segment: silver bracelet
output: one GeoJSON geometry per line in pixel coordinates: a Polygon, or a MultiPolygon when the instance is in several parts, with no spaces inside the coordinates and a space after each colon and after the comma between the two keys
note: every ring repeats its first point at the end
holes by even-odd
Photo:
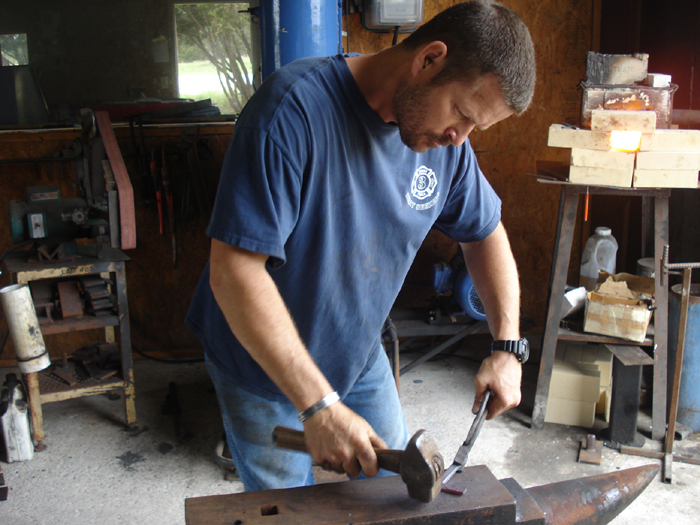
{"type": "Polygon", "coordinates": [[[328,407],[336,402],[340,400],[338,393],[335,390],[324,397],[318,402],[303,411],[299,412],[297,417],[302,423],[320,411],[328,407]]]}

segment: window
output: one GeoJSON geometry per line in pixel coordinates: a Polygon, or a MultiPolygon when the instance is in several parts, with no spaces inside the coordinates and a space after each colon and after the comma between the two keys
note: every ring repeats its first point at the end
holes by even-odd
{"type": "Polygon", "coordinates": [[[0,35],[0,45],[1,65],[5,66],[28,65],[27,37],[26,34],[7,34],[5,35],[0,35]]]}
{"type": "Polygon", "coordinates": [[[225,114],[235,114],[239,112],[253,93],[253,80],[259,68],[255,63],[256,52],[251,34],[251,25],[258,21],[248,12],[250,5],[244,2],[209,2],[193,4],[175,4],[175,19],[177,36],[179,97],[197,100],[209,99],[225,114]]]}

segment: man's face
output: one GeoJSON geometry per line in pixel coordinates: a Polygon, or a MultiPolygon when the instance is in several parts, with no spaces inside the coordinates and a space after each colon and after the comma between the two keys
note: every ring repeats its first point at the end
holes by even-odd
{"type": "Polygon", "coordinates": [[[511,115],[514,111],[507,106],[503,98],[499,82],[493,75],[485,75],[468,84],[459,80],[441,85],[431,84],[429,80],[419,83],[408,83],[401,85],[394,97],[393,104],[394,117],[399,127],[401,138],[405,145],[417,152],[422,152],[434,147],[463,144],[473,129],[486,129],[511,115]]]}

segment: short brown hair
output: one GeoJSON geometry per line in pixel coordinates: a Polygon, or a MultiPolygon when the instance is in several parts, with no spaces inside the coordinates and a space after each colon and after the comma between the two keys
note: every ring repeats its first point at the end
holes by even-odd
{"type": "Polygon", "coordinates": [[[469,81],[481,75],[492,73],[499,79],[506,104],[517,114],[524,112],[530,104],[534,91],[536,71],[534,46],[528,29],[522,19],[507,7],[490,0],[472,0],[448,8],[420,27],[400,44],[412,50],[433,41],[443,41],[447,47],[447,61],[445,67],[433,80],[438,84],[459,80],[469,81]]]}

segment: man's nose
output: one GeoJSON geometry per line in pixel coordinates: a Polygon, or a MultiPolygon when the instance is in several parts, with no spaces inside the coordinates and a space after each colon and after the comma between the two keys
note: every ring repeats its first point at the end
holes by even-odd
{"type": "Polygon", "coordinates": [[[450,138],[452,145],[457,146],[461,146],[475,127],[474,124],[462,124],[457,126],[451,127],[447,130],[447,134],[450,138]]]}

